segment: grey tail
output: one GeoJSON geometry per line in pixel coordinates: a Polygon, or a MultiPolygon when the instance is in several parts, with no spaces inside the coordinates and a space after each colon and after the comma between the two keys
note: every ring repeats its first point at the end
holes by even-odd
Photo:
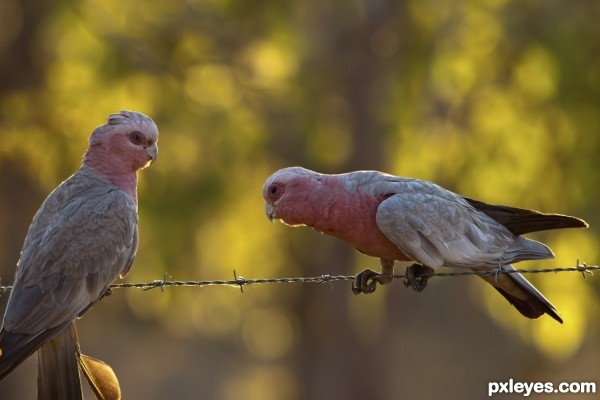
{"type": "Polygon", "coordinates": [[[63,330],[69,324],[67,323],[45,331],[37,335],[19,334],[15,334],[2,330],[0,333],[0,381],[4,379],[13,370],[42,346],[47,341],[51,339],[63,330]]]}
{"type": "Polygon", "coordinates": [[[79,372],[78,359],[79,345],[74,322],[70,326],[63,330],[53,338],[42,345],[38,351],[38,399],[56,399],[81,400],[83,397],[79,372]]]}
{"type": "MultiPolygon", "coordinates": [[[[492,285],[501,294],[523,315],[528,318],[535,319],[545,314],[547,314],[558,322],[562,324],[563,320],[559,315],[555,306],[539,291],[527,280],[520,273],[499,273],[498,275],[482,276],[482,278],[492,285]]],[[[501,268],[508,271],[515,269],[510,265],[506,265],[501,268]]],[[[485,270],[483,269],[473,269],[476,270],[485,270]]],[[[485,269],[489,271],[489,267],[485,269]]]]}

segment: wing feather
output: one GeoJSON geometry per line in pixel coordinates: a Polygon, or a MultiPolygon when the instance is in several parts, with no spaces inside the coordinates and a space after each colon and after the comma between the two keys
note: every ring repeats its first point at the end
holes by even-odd
{"type": "Polygon", "coordinates": [[[487,266],[492,267],[526,259],[539,259],[553,257],[551,252],[545,245],[515,235],[495,220],[484,213],[479,211],[457,195],[443,189],[436,185],[432,185],[423,193],[409,190],[391,195],[379,205],[376,217],[378,227],[400,250],[417,261],[433,268],[444,266],[459,267],[487,266]]]}
{"type": "Polygon", "coordinates": [[[105,181],[81,184],[81,177],[76,174],[60,186],[50,195],[34,218],[24,245],[15,280],[5,315],[3,328],[11,332],[23,334],[33,334],[77,318],[104,294],[108,285],[129,267],[135,254],[137,243],[137,207],[134,200],[124,192],[105,181]]]}

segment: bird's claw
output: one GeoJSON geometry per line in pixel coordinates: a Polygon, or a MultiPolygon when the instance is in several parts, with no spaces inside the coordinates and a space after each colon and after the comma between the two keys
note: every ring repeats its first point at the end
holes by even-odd
{"type": "Polygon", "coordinates": [[[416,264],[416,263],[406,268],[406,277],[403,284],[407,287],[411,286],[414,291],[420,292],[424,290],[427,285],[428,280],[430,276],[434,271],[431,267],[425,266],[421,264],[416,264]]]}
{"type": "Polygon", "coordinates": [[[368,294],[373,293],[376,289],[377,283],[381,284],[385,284],[391,282],[391,276],[387,275],[383,275],[374,271],[370,269],[365,269],[365,270],[356,275],[355,281],[352,284],[352,290],[355,295],[362,293],[368,294]]]}

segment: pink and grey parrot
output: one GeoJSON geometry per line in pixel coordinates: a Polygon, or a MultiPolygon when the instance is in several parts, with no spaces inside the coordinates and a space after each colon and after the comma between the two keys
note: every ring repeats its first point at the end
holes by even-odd
{"type": "Polygon", "coordinates": [[[114,279],[127,275],[135,256],[138,242],[137,193],[137,171],[147,166],[156,159],[158,134],[157,125],[148,117],[137,112],[124,111],[109,116],[107,123],[95,129],[89,139],[89,146],[78,171],[62,183],[47,197],[34,217],[27,234],[18,264],[15,279],[4,316],[0,337],[0,380],[43,345],[67,329],[74,320],[80,317],[105,295],[114,279]]]}
{"type": "MultiPolygon", "coordinates": [[[[395,261],[416,261],[422,265],[413,272],[418,275],[444,267],[468,268],[475,271],[514,270],[510,263],[521,261],[553,258],[553,253],[545,244],[519,236],[524,233],[561,228],[587,227],[587,223],[578,218],[499,205],[491,205],[459,195],[428,181],[394,176],[376,171],[360,171],[336,175],[322,174],[299,167],[292,167],[277,171],[266,180],[263,189],[267,215],[270,220],[279,219],[291,226],[306,225],[318,231],[341,239],[351,244],[360,252],[381,259],[382,275],[368,269],[357,275],[353,288],[355,293],[375,291],[376,283],[385,284],[391,281],[395,261]]],[[[501,274],[482,277],[501,293],[520,313],[529,318],[536,318],[546,314],[563,323],[555,307],[530,283],[519,273],[501,274]]]]}

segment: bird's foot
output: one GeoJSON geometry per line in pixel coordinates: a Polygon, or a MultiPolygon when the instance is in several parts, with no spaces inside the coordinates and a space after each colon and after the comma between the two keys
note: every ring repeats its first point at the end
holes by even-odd
{"type": "Polygon", "coordinates": [[[406,277],[403,284],[407,287],[412,287],[414,291],[420,292],[424,290],[427,285],[427,282],[430,276],[434,271],[431,267],[425,266],[421,264],[416,264],[416,263],[406,268],[406,277]]]}
{"type": "Polygon", "coordinates": [[[105,292],[102,296],[102,298],[111,296],[112,294],[112,290],[109,286],[109,288],[107,288],[105,292]]]}
{"type": "Polygon", "coordinates": [[[368,294],[373,293],[376,289],[377,283],[382,284],[386,284],[392,281],[392,277],[389,275],[384,275],[376,272],[370,269],[366,269],[355,276],[355,280],[352,285],[352,290],[355,295],[362,293],[368,294]]]}

